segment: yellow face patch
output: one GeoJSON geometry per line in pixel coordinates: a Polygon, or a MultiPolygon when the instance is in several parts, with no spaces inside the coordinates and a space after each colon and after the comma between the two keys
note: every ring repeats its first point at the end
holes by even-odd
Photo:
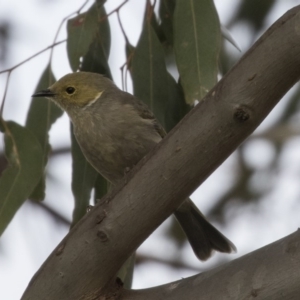
{"type": "Polygon", "coordinates": [[[78,107],[83,108],[88,107],[94,104],[101,96],[104,91],[108,88],[115,88],[114,84],[110,79],[106,78],[102,75],[94,73],[82,72],[75,72],[77,73],[68,74],[63,77],[55,83],[49,88],[56,95],[52,98],[56,103],[64,109],[68,111],[74,107],[78,107]]]}

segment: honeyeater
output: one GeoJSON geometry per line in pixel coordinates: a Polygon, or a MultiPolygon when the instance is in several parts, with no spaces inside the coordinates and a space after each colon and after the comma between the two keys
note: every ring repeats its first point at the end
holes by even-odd
{"type": "MultiPolygon", "coordinates": [[[[166,134],[164,129],[159,123],[153,114],[145,104],[132,95],[119,89],[111,80],[97,73],[83,72],[76,72],[63,77],[47,89],[35,93],[32,97],[45,97],[52,100],[66,112],[70,118],[73,125],[75,136],[85,157],[98,172],[115,186],[124,177],[125,171],[137,164],[166,134]]],[[[201,260],[205,260],[209,258],[214,250],[229,253],[235,250],[235,246],[211,224],[207,220],[190,199],[186,199],[174,213],[189,241],[197,257],[201,260]]]]}

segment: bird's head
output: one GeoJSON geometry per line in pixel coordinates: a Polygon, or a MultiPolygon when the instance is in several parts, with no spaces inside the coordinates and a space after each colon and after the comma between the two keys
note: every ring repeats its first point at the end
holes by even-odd
{"type": "Polygon", "coordinates": [[[90,106],[101,98],[102,93],[111,88],[115,88],[113,82],[109,79],[101,75],[96,73],[84,72],[79,72],[66,75],[52,85],[47,89],[36,92],[32,97],[45,97],[48,99],[52,100],[63,109],[68,112],[74,109],[83,108],[90,106]]]}

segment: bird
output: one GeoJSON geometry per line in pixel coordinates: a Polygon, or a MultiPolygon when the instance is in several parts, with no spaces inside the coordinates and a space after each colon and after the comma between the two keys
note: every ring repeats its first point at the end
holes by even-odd
{"type": "MultiPolygon", "coordinates": [[[[67,113],[73,125],[73,132],[86,159],[97,171],[114,186],[124,179],[126,171],[134,166],[158,143],[163,139],[166,134],[165,130],[155,117],[147,105],[131,94],[121,90],[108,78],[98,73],[86,72],[76,72],[65,75],[48,88],[35,93],[31,97],[44,97],[51,100],[67,113]]],[[[193,202],[187,197],[174,213],[185,234],[195,254],[201,261],[205,261],[216,251],[228,253],[237,251],[235,245],[211,224],[193,202]]]]}

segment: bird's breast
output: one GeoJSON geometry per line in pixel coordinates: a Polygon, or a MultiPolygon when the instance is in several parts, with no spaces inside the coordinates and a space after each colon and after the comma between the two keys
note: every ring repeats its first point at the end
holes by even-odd
{"type": "Polygon", "coordinates": [[[114,184],[123,178],[127,169],[130,169],[156,145],[161,139],[150,122],[140,122],[116,120],[111,123],[111,120],[106,123],[102,120],[94,119],[84,124],[74,124],[74,133],[77,140],[84,155],[94,168],[108,180],[114,184]]]}

